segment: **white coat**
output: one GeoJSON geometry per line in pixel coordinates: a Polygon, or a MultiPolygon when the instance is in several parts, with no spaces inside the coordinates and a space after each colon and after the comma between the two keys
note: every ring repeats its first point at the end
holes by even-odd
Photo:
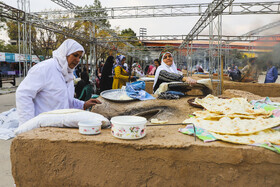
{"type": "Polygon", "coordinates": [[[17,89],[16,94],[16,103],[19,120],[19,125],[20,125],[32,118],[43,112],[59,109],[66,109],[73,108],[82,109],[85,102],[74,98],[74,85],[73,80],[67,82],[64,77],[62,71],[63,71],[56,58],[51,58],[53,59],[46,60],[32,67],[29,71],[27,76],[21,83],[17,89]]]}

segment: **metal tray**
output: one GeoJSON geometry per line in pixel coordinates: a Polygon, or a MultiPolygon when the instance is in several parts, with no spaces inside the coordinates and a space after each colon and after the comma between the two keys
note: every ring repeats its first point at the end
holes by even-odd
{"type": "Polygon", "coordinates": [[[106,90],[102,92],[101,93],[100,95],[104,98],[111,101],[120,102],[124,102],[136,100],[137,99],[131,98],[124,98],[126,99],[120,98],[120,97],[125,94],[126,94],[126,91],[121,89],[113,89],[109,90],[106,90]]]}

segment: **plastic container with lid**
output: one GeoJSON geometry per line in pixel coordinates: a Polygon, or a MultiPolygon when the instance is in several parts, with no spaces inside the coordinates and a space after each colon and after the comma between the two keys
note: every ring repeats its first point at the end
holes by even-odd
{"type": "Polygon", "coordinates": [[[101,128],[102,122],[100,121],[95,120],[91,120],[89,121],[82,121],[78,123],[79,127],[79,132],[82,134],[88,135],[92,135],[101,133],[101,128]]]}
{"type": "Polygon", "coordinates": [[[138,116],[116,116],[111,119],[111,132],[113,136],[122,139],[138,139],[143,138],[146,134],[146,125],[147,121],[146,118],[138,116]]]}

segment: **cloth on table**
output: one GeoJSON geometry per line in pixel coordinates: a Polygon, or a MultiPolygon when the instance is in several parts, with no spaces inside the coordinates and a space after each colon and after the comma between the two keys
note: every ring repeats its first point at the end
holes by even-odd
{"type": "Polygon", "coordinates": [[[249,102],[254,106],[254,109],[258,109],[262,108],[267,111],[272,111],[273,115],[273,117],[280,117],[280,103],[276,102],[272,102],[269,97],[265,97],[267,98],[264,98],[260,100],[253,100],[249,102]]]}
{"type": "Polygon", "coordinates": [[[178,99],[181,97],[179,96],[184,96],[185,94],[181,92],[175,91],[167,91],[165,92],[161,92],[158,96],[159,99],[178,99]]]}
{"type": "Polygon", "coordinates": [[[195,134],[194,133],[194,127],[196,132],[197,133],[195,133],[197,137],[206,143],[207,142],[211,142],[217,140],[214,136],[207,131],[199,127],[197,127],[192,125],[188,125],[184,128],[179,128],[179,130],[178,131],[184,134],[191,135],[195,134]]]}
{"type": "Polygon", "coordinates": [[[16,108],[13,108],[8,111],[2,112],[0,115],[0,139],[7,140],[15,137],[15,135],[14,131],[19,125],[18,117],[17,115],[16,108]]]}
{"type": "Polygon", "coordinates": [[[165,92],[161,92],[158,96],[158,99],[165,99],[169,100],[174,99],[179,99],[180,97],[181,96],[177,95],[165,92]]]}
{"type": "Polygon", "coordinates": [[[148,100],[155,99],[154,97],[145,91],[145,82],[143,81],[138,81],[131,83],[127,83],[126,86],[126,92],[128,96],[135,99],[144,100],[148,100]]]}

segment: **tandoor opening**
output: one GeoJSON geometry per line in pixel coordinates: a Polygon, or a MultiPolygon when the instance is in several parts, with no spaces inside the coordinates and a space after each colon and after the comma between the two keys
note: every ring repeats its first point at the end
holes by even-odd
{"type": "Polygon", "coordinates": [[[156,118],[157,115],[165,111],[169,111],[169,107],[165,106],[156,106],[158,107],[144,108],[135,108],[122,114],[123,115],[133,115],[145,117],[148,121],[149,120],[153,118],[156,118]]]}
{"type": "Polygon", "coordinates": [[[137,113],[134,115],[144,117],[148,120],[152,118],[152,117],[158,114],[161,110],[159,109],[154,109],[150,110],[138,113],[137,113]]]}

